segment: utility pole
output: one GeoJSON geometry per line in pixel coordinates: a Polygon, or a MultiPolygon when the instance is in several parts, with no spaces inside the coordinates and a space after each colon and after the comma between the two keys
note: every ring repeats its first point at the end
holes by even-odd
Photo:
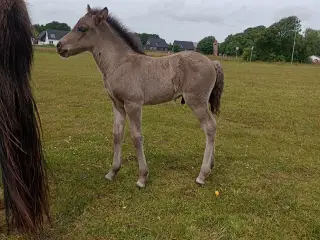
{"type": "Polygon", "coordinates": [[[250,61],[251,63],[252,57],[254,46],[252,46],[251,49],[250,61]]]}
{"type": "Polygon", "coordinates": [[[297,30],[295,30],[294,40],[292,54],[291,60],[291,64],[293,64],[294,53],[295,49],[296,41],[297,30]]]}

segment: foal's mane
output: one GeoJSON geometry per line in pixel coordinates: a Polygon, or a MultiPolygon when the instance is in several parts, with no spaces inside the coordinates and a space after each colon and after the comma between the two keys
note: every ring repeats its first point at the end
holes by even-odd
{"type": "MultiPolygon", "coordinates": [[[[144,51],[142,50],[138,41],[132,32],[129,31],[126,26],[121,23],[117,18],[109,14],[107,20],[106,19],[107,22],[112,28],[120,37],[122,39],[123,39],[126,44],[135,52],[139,54],[145,55],[144,51]]],[[[99,8],[95,8],[90,10],[90,14],[95,15],[102,9],[99,8]]]]}

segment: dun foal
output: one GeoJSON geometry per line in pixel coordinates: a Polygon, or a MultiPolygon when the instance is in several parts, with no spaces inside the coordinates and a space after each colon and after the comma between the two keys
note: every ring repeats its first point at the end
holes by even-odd
{"type": "Polygon", "coordinates": [[[113,103],[114,121],[114,154],[112,167],[106,177],[111,181],[121,168],[121,146],[124,135],[125,116],[129,117],[132,140],[137,152],[139,164],[139,178],[136,184],[141,188],[145,186],[149,172],[143,148],[143,139],[141,131],[142,105],[153,105],[168,102],[182,97],[182,103],[186,103],[191,108],[198,119],[206,135],[206,145],[201,170],[196,180],[197,183],[203,185],[214,164],[214,142],[216,131],[216,123],[214,115],[219,111],[220,100],[224,84],[224,77],[222,68],[218,62],[214,62],[200,53],[192,52],[182,52],[168,56],[156,58],[145,55],[135,38],[119,21],[109,14],[108,9],[91,9],[88,4],[86,14],[82,17],[71,31],[57,44],[57,51],[61,56],[66,58],[86,51],[90,51],[103,75],[104,85],[113,103]],[[211,111],[208,109],[211,104],[211,111]]]}

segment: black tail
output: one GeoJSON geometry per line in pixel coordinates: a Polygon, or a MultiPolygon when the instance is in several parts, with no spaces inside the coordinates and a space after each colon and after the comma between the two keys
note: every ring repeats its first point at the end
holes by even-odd
{"type": "Polygon", "coordinates": [[[30,83],[30,74],[33,60],[32,33],[31,24],[24,0],[1,0],[0,3],[0,159],[2,178],[4,189],[5,211],[8,226],[13,225],[19,230],[24,233],[36,233],[42,230],[45,215],[49,218],[48,189],[45,163],[42,150],[38,113],[37,108],[32,93],[30,83]]]}
{"type": "Polygon", "coordinates": [[[216,71],[217,75],[215,84],[210,96],[209,100],[211,112],[215,114],[219,114],[220,110],[220,105],[221,97],[223,92],[224,84],[224,74],[223,69],[219,61],[214,61],[213,63],[216,69],[216,71]]]}

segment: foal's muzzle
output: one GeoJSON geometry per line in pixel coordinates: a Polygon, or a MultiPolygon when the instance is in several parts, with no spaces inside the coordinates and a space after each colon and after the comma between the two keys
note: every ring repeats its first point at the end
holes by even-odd
{"type": "Polygon", "coordinates": [[[67,49],[63,49],[63,44],[62,42],[58,42],[57,46],[57,50],[58,54],[62,56],[63,57],[67,57],[68,55],[68,51],[67,49]]]}

